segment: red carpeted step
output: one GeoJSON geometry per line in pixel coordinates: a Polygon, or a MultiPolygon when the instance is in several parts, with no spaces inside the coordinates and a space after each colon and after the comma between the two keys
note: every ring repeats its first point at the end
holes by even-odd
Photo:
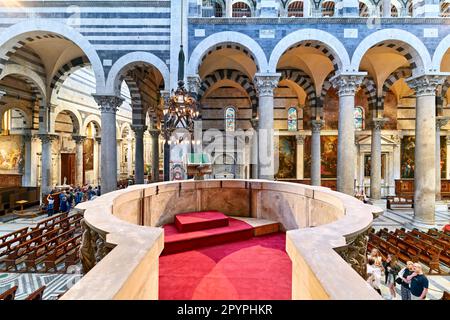
{"type": "Polygon", "coordinates": [[[236,241],[251,239],[253,236],[253,227],[245,222],[233,218],[229,218],[229,225],[225,227],[214,228],[210,229],[197,231],[180,233],[177,229],[174,224],[169,224],[164,226],[165,240],[163,254],[167,254],[176,253],[203,247],[221,244],[236,241]]]}
{"type": "Polygon", "coordinates": [[[179,232],[190,232],[208,229],[221,227],[225,227],[229,225],[228,217],[222,213],[217,211],[206,211],[202,212],[194,212],[178,214],[175,217],[175,225],[179,232]]]}

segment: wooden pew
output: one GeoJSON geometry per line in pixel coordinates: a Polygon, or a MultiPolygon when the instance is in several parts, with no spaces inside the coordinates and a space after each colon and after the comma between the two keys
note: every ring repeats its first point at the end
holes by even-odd
{"type": "Polygon", "coordinates": [[[440,257],[440,261],[449,267],[450,267],[450,244],[446,243],[446,242],[439,239],[437,239],[427,234],[416,229],[414,229],[408,233],[424,241],[434,245],[434,246],[442,248],[442,251],[440,257]]]}
{"type": "Polygon", "coordinates": [[[26,297],[25,300],[41,300],[43,299],[43,295],[46,288],[46,286],[43,286],[41,287],[26,297]]]}
{"type": "MultiPolygon", "coordinates": [[[[54,272],[57,272],[57,267],[58,263],[68,256],[68,255],[73,249],[76,253],[81,243],[82,233],[77,236],[72,238],[57,246],[52,252],[48,254],[44,260],[45,271],[54,270],[54,272]]],[[[66,263],[64,271],[66,271],[68,266],[66,263]]]]}
{"type": "Polygon", "coordinates": [[[394,196],[388,196],[386,197],[387,203],[386,205],[387,209],[392,209],[392,206],[395,205],[407,205],[411,207],[412,208],[414,208],[414,198],[411,196],[404,196],[400,197],[394,196]]]}
{"type": "Polygon", "coordinates": [[[26,227],[21,229],[20,229],[0,237],[0,246],[6,242],[16,238],[28,232],[28,227],[26,227]]]}
{"type": "Polygon", "coordinates": [[[18,288],[18,286],[15,286],[0,294],[0,300],[14,300],[15,298],[16,292],[18,288]]]}

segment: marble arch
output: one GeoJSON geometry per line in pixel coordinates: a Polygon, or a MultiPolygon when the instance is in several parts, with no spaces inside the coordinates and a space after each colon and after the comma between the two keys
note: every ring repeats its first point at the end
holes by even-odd
{"type": "Polygon", "coordinates": [[[299,43],[306,41],[316,41],[321,43],[325,47],[331,50],[334,58],[337,64],[337,68],[341,71],[347,71],[346,69],[350,64],[350,58],[344,45],[335,37],[329,33],[318,29],[302,29],[293,32],[287,35],[277,43],[271,54],[269,61],[268,70],[270,72],[276,72],[278,62],[283,54],[291,47],[299,43]]]}
{"type": "Polygon", "coordinates": [[[40,76],[34,71],[29,68],[30,67],[19,65],[14,63],[6,64],[0,74],[0,80],[10,75],[17,75],[24,79],[27,82],[31,81],[34,88],[38,90],[40,95],[45,99],[46,95],[46,86],[41,76],[40,76]]]}
{"type": "Polygon", "coordinates": [[[59,113],[65,112],[69,115],[72,121],[73,127],[73,133],[76,134],[80,134],[82,121],[81,116],[78,111],[78,110],[73,107],[65,105],[59,104],[55,109],[55,120],[59,113]]]}
{"type": "Polygon", "coordinates": [[[449,49],[450,47],[450,34],[444,38],[440,41],[434,52],[432,60],[432,64],[431,71],[434,72],[440,72],[441,70],[441,64],[444,56],[449,49]]]}
{"type": "Polygon", "coordinates": [[[92,65],[96,80],[97,87],[103,87],[105,82],[105,76],[103,67],[100,59],[94,47],[86,38],[73,28],[64,24],[47,20],[35,19],[25,19],[27,20],[11,26],[2,32],[0,34],[0,56],[5,56],[9,51],[13,49],[17,42],[23,38],[31,36],[36,33],[41,32],[48,32],[58,34],[73,42],[75,44],[85,53],[92,65]]]}
{"type": "MultiPolygon", "coordinates": [[[[169,90],[170,82],[170,72],[166,64],[159,58],[153,54],[148,52],[133,52],[125,55],[118,59],[113,65],[109,71],[105,87],[101,93],[113,93],[119,96],[120,92],[120,77],[123,70],[128,66],[132,64],[141,62],[150,64],[160,72],[164,80],[165,90],[169,90]]],[[[98,91],[97,94],[101,94],[98,91]]]]}
{"type": "Polygon", "coordinates": [[[89,124],[89,123],[93,122],[96,128],[97,130],[98,128],[99,132],[96,132],[96,136],[99,137],[100,137],[101,131],[101,120],[99,116],[94,114],[90,114],[86,119],[84,119],[83,125],[82,125],[80,134],[82,135],[86,135],[87,127],[89,124]]]}
{"type": "Polygon", "coordinates": [[[259,72],[267,72],[268,68],[266,55],[258,43],[253,39],[246,35],[239,32],[226,31],[222,32],[219,32],[209,36],[197,45],[190,56],[187,71],[187,76],[193,76],[198,74],[198,70],[203,58],[208,52],[210,49],[217,45],[224,44],[237,44],[249,50],[253,56],[259,72]]]}
{"type": "MultiPolygon", "coordinates": [[[[411,55],[410,60],[405,56],[409,61],[414,63],[415,67],[413,68],[413,76],[422,74],[430,71],[431,67],[431,58],[427,49],[421,40],[411,33],[400,29],[385,29],[374,32],[363,39],[355,50],[352,57],[350,69],[349,71],[358,72],[361,61],[368,50],[377,45],[384,42],[396,42],[406,46],[407,51],[406,55],[411,55]]],[[[399,47],[398,50],[405,50],[399,47]]]]}

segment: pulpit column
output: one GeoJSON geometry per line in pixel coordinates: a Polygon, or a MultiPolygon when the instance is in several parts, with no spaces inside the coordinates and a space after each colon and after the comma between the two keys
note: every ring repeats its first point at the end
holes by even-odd
{"type": "Polygon", "coordinates": [[[52,142],[56,140],[59,136],[55,134],[38,134],[38,136],[41,140],[42,144],[41,162],[41,194],[46,195],[52,190],[52,166],[53,168],[52,161],[52,142]]]}
{"type": "Polygon", "coordinates": [[[156,129],[150,129],[149,131],[151,136],[152,142],[152,182],[158,182],[159,180],[159,139],[160,131],[156,129]]]}
{"type": "Polygon", "coordinates": [[[144,144],[143,140],[144,132],[147,128],[146,126],[142,125],[133,125],[132,128],[135,134],[135,184],[143,184],[144,182],[144,144]]]}
{"type": "Polygon", "coordinates": [[[377,200],[381,199],[381,179],[382,175],[381,170],[381,129],[387,119],[381,118],[373,118],[372,121],[372,126],[371,149],[371,166],[370,189],[370,195],[373,200],[377,200]]]}

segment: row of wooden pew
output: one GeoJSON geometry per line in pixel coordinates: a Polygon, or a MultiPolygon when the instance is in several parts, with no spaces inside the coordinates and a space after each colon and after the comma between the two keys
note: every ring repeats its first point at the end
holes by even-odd
{"type": "MultiPolygon", "coordinates": [[[[0,300],[7,300],[5,301],[13,300],[17,300],[15,299],[16,295],[16,292],[19,286],[15,286],[0,294],[0,300]]],[[[43,296],[46,286],[43,286],[38,289],[27,296],[24,300],[43,300],[43,296]]]]}
{"type": "Polygon", "coordinates": [[[369,234],[368,250],[374,248],[378,248],[381,253],[384,257],[388,254],[396,255],[400,261],[405,262],[409,260],[415,262],[421,262],[429,268],[429,273],[435,272],[438,274],[449,274],[442,271],[441,266],[444,265],[450,268],[450,241],[444,233],[433,231],[423,232],[417,229],[408,232],[402,228],[390,232],[386,229],[382,229],[375,233],[373,232],[369,234]]]}
{"type": "Polygon", "coordinates": [[[78,249],[81,242],[81,227],[80,223],[83,218],[81,214],[68,215],[67,213],[63,213],[39,222],[34,228],[24,228],[3,236],[0,239],[0,271],[9,272],[58,272],[57,265],[64,262],[64,267],[61,271],[65,272],[70,265],[74,265],[79,261],[78,254],[78,249]]]}

